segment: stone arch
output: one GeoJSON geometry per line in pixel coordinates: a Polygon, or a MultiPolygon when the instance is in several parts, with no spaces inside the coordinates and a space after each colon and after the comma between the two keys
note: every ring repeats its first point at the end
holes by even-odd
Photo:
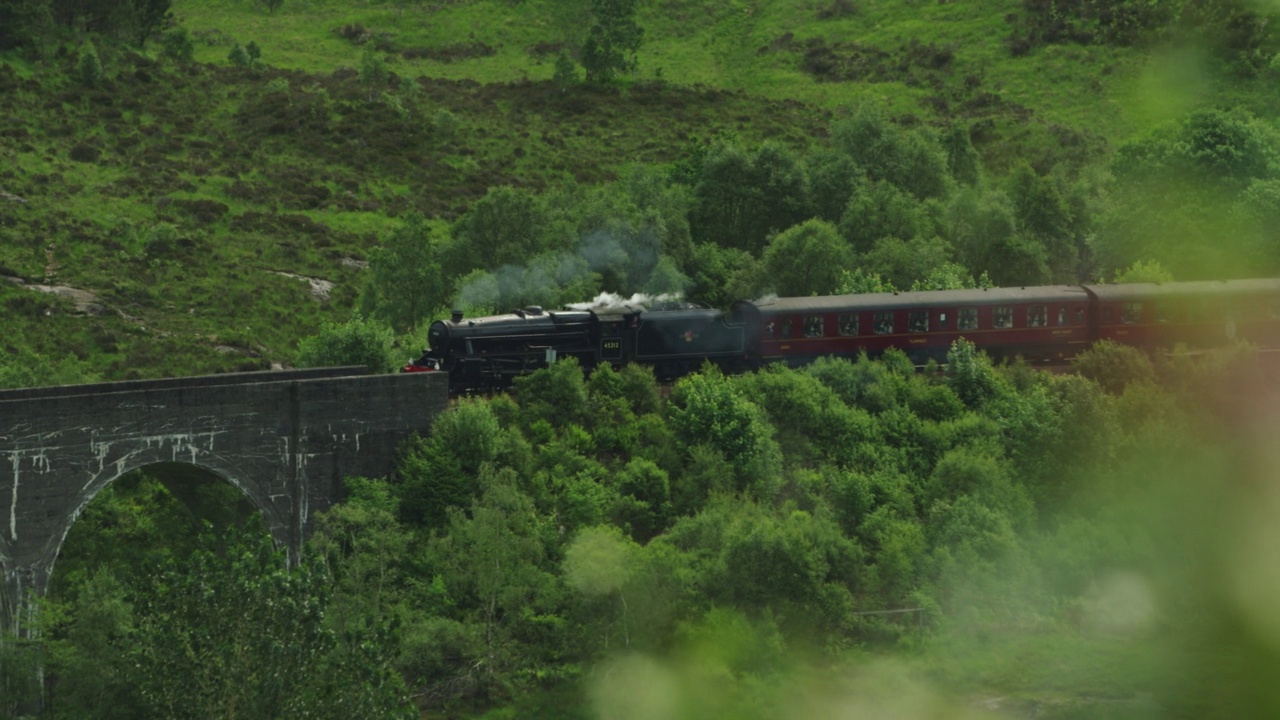
{"type": "MultiPolygon", "coordinates": [[[[236,489],[263,518],[264,524],[277,546],[286,548],[292,558],[296,553],[289,530],[291,507],[281,506],[267,497],[258,483],[247,481],[233,470],[215,467],[210,463],[141,458],[137,460],[112,465],[109,469],[95,475],[83,488],[54,527],[54,531],[47,540],[40,565],[36,566],[30,581],[37,594],[43,595],[70,530],[84,511],[102,491],[130,473],[141,470],[161,474],[170,474],[169,478],[157,477],[170,491],[173,474],[186,471],[229,484],[236,489]]],[[[186,501],[175,493],[180,502],[186,501]]]]}
{"type": "Polygon", "coordinates": [[[180,502],[190,507],[194,499],[183,486],[188,480],[220,482],[235,488],[243,499],[262,516],[266,528],[278,546],[288,546],[290,539],[288,533],[288,508],[272,502],[265,494],[259,484],[243,480],[241,476],[200,463],[177,461],[158,461],[127,466],[122,472],[114,473],[104,481],[96,481],[79,497],[76,505],[68,514],[68,522],[62,527],[55,551],[59,553],[71,528],[85,510],[101,492],[129,474],[140,471],[145,472],[160,482],[180,502]]]}

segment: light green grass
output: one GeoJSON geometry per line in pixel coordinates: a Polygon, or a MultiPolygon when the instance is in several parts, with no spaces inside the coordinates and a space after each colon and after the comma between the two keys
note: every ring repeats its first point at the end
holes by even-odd
{"type": "MultiPolygon", "coordinates": [[[[1232,84],[1213,81],[1213,70],[1177,60],[1179,51],[1148,61],[1146,51],[1095,46],[1061,45],[1037,48],[1024,57],[1012,58],[1007,46],[1010,27],[1003,17],[1020,9],[1016,0],[987,3],[906,3],[890,0],[859,2],[855,14],[823,20],[817,15],[830,4],[808,0],[705,2],[698,0],[673,0],[643,5],[638,18],[646,33],[632,80],[661,79],[678,85],[720,88],[776,100],[795,100],[829,112],[868,101],[880,103],[895,115],[942,121],[926,101],[938,91],[893,80],[878,82],[820,82],[799,68],[805,41],[819,40],[830,46],[849,44],[896,52],[910,42],[950,49],[954,58],[945,72],[950,93],[968,79],[1006,103],[1027,109],[1034,123],[1058,126],[1103,139],[1112,147],[1192,108],[1214,103],[1253,102],[1251,92],[1232,95],[1232,84]],[[763,50],[790,32],[795,41],[793,49],[774,52],[763,50]],[[1171,62],[1172,70],[1153,63],[1171,62]]],[[[475,81],[483,84],[549,80],[553,73],[553,57],[533,58],[527,50],[541,42],[577,47],[583,37],[586,2],[476,0],[446,4],[339,3],[334,0],[288,0],[274,17],[248,2],[178,0],[175,14],[195,32],[215,29],[239,42],[258,41],[266,64],[318,73],[360,66],[360,48],[335,34],[334,28],[358,23],[373,33],[387,33],[397,47],[441,47],[474,40],[496,49],[496,55],[448,62],[387,56],[390,69],[403,76],[475,81]]],[[[197,48],[201,61],[225,64],[229,45],[197,48]]],[[[1003,132],[1011,137],[1023,134],[1016,125],[1003,132]]],[[[997,116],[998,127],[1010,121],[997,116]]]]}
{"type": "MultiPolygon", "coordinates": [[[[660,76],[669,82],[737,90],[775,99],[792,99],[832,109],[870,98],[886,98],[891,106],[912,107],[927,91],[894,83],[822,83],[797,69],[798,52],[763,53],[759,51],[788,32],[799,42],[821,37],[827,44],[852,43],[893,51],[912,40],[953,50],[955,76],[980,75],[1010,101],[1031,107],[1055,122],[1102,124],[1099,133],[1125,132],[1124,116],[1107,107],[1124,99],[1123,93],[1106,93],[1107,87],[1132,80],[1125,75],[1141,68],[1127,58],[1133,52],[1068,46],[1048,49],[1028,59],[1012,59],[1004,42],[1010,31],[1002,15],[1017,8],[1017,2],[1002,0],[998,4],[863,2],[852,16],[821,21],[817,14],[826,4],[789,0],[768,2],[726,3],[672,2],[644,7],[639,19],[647,34],[639,55],[638,80],[660,76]],[[1114,77],[1096,78],[1096,68],[1114,55],[1118,69],[1114,77]]],[[[359,23],[374,33],[388,33],[398,47],[440,47],[463,41],[482,42],[498,50],[494,56],[450,62],[390,58],[391,68],[399,74],[490,83],[549,79],[554,64],[534,60],[526,50],[539,42],[579,43],[583,30],[579,15],[568,14],[574,5],[541,0],[516,4],[487,0],[440,5],[412,4],[402,9],[394,5],[287,2],[274,17],[247,3],[178,1],[175,15],[195,31],[216,29],[242,43],[254,40],[262,46],[264,63],[320,73],[359,65],[360,49],[333,33],[335,27],[359,23]]],[[[198,58],[207,62],[224,63],[229,46],[198,47],[198,58]]]]}

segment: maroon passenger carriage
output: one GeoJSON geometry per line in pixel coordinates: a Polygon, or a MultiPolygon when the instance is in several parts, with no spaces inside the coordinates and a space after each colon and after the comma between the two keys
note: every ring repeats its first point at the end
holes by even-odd
{"type": "Polygon", "coordinates": [[[1090,341],[1089,313],[1090,297],[1082,286],[1053,286],[886,293],[814,297],[777,298],[738,302],[734,308],[735,317],[745,324],[751,365],[780,361],[799,366],[821,356],[836,355],[851,356],[864,351],[873,357],[890,348],[900,348],[918,365],[931,359],[943,361],[954,340],[964,337],[996,359],[1021,356],[1030,361],[1064,360],[1087,348],[1090,341]]]}
{"type": "Polygon", "coordinates": [[[1178,343],[1193,349],[1221,346],[1234,341],[1248,342],[1263,350],[1280,349],[1280,279],[1249,279],[1244,280],[1092,285],[1085,287],[1096,300],[1094,314],[1095,340],[1109,340],[1150,350],[1170,348],[1178,343]]]}

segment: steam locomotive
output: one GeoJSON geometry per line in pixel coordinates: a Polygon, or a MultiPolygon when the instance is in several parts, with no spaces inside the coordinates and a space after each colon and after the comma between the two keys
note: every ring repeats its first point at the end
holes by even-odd
{"type": "Polygon", "coordinates": [[[587,371],[603,363],[618,365],[634,362],[651,366],[660,379],[676,378],[710,362],[732,373],[781,362],[798,367],[824,356],[878,355],[895,347],[919,365],[931,359],[942,361],[955,339],[967,338],[996,360],[1020,356],[1032,362],[1066,362],[1099,340],[1110,340],[1151,350],[1180,343],[1196,349],[1242,340],[1264,349],[1280,349],[1280,279],[1244,280],[998,288],[802,297],[774,297],[736,302],[728,312],[683,302],[647,302],[642,299],[577,305],[555,311],[532,306],[497,316],[465,318],[460,311],[429,326],[427,351],[402,371],[447,371],[454,394],[507,388],[514,378],[543,368],[563,357],[574,357],[587,371]]]}

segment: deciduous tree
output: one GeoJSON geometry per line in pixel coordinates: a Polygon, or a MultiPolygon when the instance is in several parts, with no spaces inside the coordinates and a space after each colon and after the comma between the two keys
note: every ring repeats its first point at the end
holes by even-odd
{"type": "Polygon", "coordinates": [[[581,61],[586,71],[587,82],[606,83],[613,81],[619,73],[632,71],[637,67],[636,54],[643,40],[644,31],[636,22],[637,0],[592,0],[593,21],[581,51],[581,61]]]}
{"type": "Polygon", "coordinates": [[[334,655],[335,639],[321,624],[329,600],[328,581],[321,566],[305,563],[292,570],[264,532],[237,531],[221,541],[209,535],[186,561],[161,568],[135,605],[136,631],[129,655],[145,716],[251,718],[298,716],[348,718],[357,716],[406,718],[416,716],[398,675],[388,672],[391,636],[382,635],[362,653],[334,655]]]}
{"type": "Polygon", "coordinates": [[[742,147],[733,136],[717,138],[702,158],[694,190],[693,232],[697,239],[726,247],[740,248],[757,255],[761,251],[769,234],[788,228],[804,219],[808,211],[806,177],[795,155],[781,145],[767,142],[750,151],[742,147]]]}
{"type": "Polygon", "coordinates": [[[767,288],[781,296],[829,295],[836,291],[845,271],[852,265],[853,253],[833,225],[825,221],[813,219],[782,232],[770,240],[764,252],[763,266],[767,288]]]}
{"type": "Polygon", "coordinates": [[[369,262],[370,275],[360,304],[366,314],[385,320],[397,331],[404,332],[414,329],[425,315],[443,305],[447,297],[431,229],[423,216],[413,213],[376,248],[371,252],[369,262]]]}
{"type": "Polygon", "coordinates": [[[402,456],[400,464],[401,481],[398,486],[402,516],[409,522],[431,528],[442,526],[447,519],[449,508],[467,507],[477,492],[474,480],[484,463],[492,461],[495,457],[500,427],[488,404],[481,401],[464,401],[437,419],[429,437],[410,444],[402,456]]]}
{"type": "Polygon", "coordinates": [[[491,189],[466,212],[452,227],[451,239],[443,264],[448,275],[456,277],[476,268],[495,270],[505,265],[522,266],[547,247],[543,234],[548,223],[548,215],[541,196],[527,189],[508,186],[498,186],[491,189]]]}
{"type": "Polygon", "coordinates": [[[479,687],[492,697],[502,697],[532,680],[545,655],[557,653],[563,645],[562,626],[553,616],[561,585],[549,569],[548,528],[546,519],[539,516],[532,500],[517,488],[514,472],[508,471],[483,472],[478,480],[484,491],[468,508],[451,510],[447,530],[431,541],[427,553],[456,609],[453,615],[466,626],[475,628],[473,644],[465,650],[467,656],[455,659],[454,673],[472,673],[479,687]]]}

